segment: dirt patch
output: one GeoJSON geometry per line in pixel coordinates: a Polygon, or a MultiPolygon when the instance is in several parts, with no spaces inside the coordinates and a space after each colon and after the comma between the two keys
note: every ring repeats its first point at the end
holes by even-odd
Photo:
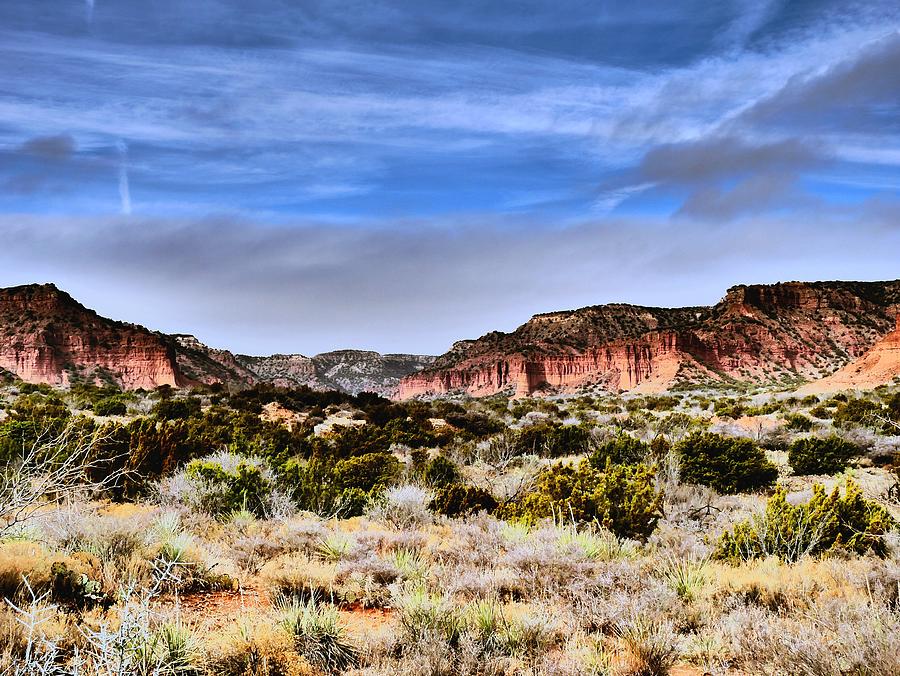
{"type": "Polygon", "coordinates": [[[177,612],[186,623],[199,628],[208,629],[220,629],[243,617],[270,610],[272,606],[269,596],[256,588],[244,588],[239,590],[227,591],[197,592],[181,596],[164,596],[156,602],[157,609],[177,612]]]}
{"type": "Polygon", "coordinates": [[[351,636],[358,637],[375,632],[379,632],[392,627],[397,623],[394,611],[388,608],[368,608],[352,607],[339,610],[341,622],[351,636]]]}
{"type": "MultiPolygon", "coordinates": [[[[239,590],[223,591],[197,592],[182,596],[168,596],[158,599],[155,605],[158,610],[176,612],[189,625],[204,630],[219,630],[241,618],[270,611],[274,607],[268,594],[256,588],[244,588],[239,590]]],[[[357,605],[338,609],[341,622],[351,636],[359,637],[374,632],[378,632],[395,624],[394,610],[386,608],[363,608],[357,605]]]]}

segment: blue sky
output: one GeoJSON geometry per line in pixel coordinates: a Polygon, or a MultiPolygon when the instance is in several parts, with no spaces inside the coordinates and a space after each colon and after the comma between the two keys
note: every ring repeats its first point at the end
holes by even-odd
{"type": "Polygon", "coordinates": [[[900,11],[895,2],[460,2],[144,1],[12,0],[0,4],[0,284],[53,281],[105,314],[168,331],[191,331],[210,344],[250,353],[321,351],[343,347],[440,353],[454,340],[517,325],[535,312],[613,301],[666,305],[712,303],[733,283],[800,279],[900,277],[900,11]]]}

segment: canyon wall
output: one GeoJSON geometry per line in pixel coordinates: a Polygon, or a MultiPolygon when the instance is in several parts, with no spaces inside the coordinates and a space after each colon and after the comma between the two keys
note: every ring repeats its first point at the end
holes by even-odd
{"type": "Polygon", "coordinates": [[[617,304],[537,315],[511,333],[492,332],[476,340],[458,342],[451,351],[437,359],[433,367],[404,378],[399,389],[400,398],[460,392],[481,396],[502,392],[524,397],[539,391],[574,391],[595,384],[611,391],[662,391],[680,382],[729,380],[759,383],[789,383],[820,378],[865,353],[893,328],[896,311],[900,308],[900,281],[888,282],[796,282],[732,287],[715,306],[674,309],[654,308],[617,304]]]}
{"type": "Polygon", "coordinates": [[[67,294],[48,284],[0,289],[0,367],[28,382],[67,385],[75,378],[113,382],[124,388],[152,388],[162,385],[180,386],[184,383],[177,368],[174,349],[164,337],[139,326],[105,319],[78,303],[67,294]]]}

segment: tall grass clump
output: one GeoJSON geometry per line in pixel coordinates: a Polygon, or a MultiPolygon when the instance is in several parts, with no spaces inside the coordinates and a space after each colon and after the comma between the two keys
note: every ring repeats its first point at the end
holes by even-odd
{"type": "Polygon", "coordinates": [[[297,652],[307,659],[314,666],[329,674],[337,674],[358,665],[359,657],[358,649],[350,642],[344,629],[340,624],[337,609],[330,605],[318,605],[314,598],[303,602],[296,598],[282,599],[275,606],[280,617],[279,624],[293,638],[297,652]]]}

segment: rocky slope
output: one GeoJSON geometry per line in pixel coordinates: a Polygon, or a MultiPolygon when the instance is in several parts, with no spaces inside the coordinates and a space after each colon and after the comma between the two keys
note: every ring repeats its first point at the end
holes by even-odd
{"type": "Polygon", "coordinates": [[[113,382],[125,388],[151,388],[161,385],[181,386],[188,383],[177,366],[175,351],[167,337],[150,331],[143,327],[107,319],[86,308],[52,284],[0,288],[0,367],[29,382],[67,385],[77,378],[113,382]]]}
{"type": "Polygon", "coordinates": [[[276,354],[269,356],[256,356],[238,355],[237,358],[242,365],[256,374],[261,381],[284,387],[308,386],[314,388],[318,385],[316,369],[312,359],[304,355],[298,354],[276,354]]]}
{"type": "Polygon", "coordinates": [[[615,304],[537,315],[511,333],[492,332],[474,341],[461,341],[436,361],[433,367],[402,379],[398,396],[407,397],[462,391],[478,396],[502,392],[523,396],[540,390],[571,391],[595,385],[610,390],[662,391],[682,381],[729,380],[769,383],[816,379],[830,373],[863,354],[892,329],[900,301],[900,281],[886,282],[796,282],[732,287],[716,306],[667,309],[615,304]]]}
{"type": "Polygon", "coordinates": [[[852,389],[862,390],[871,389],[883,384],[888,384],[900,378],[900,315],[898,315],[896,329],[880,340],[866,353],[829,376],[809,383],[798,390],[798,394],[817,394],[852,389]]]}
{"type": "Polygon", "coordinates": [[[431,356],[407,354],[380,354],[376,352],[352,350],[341,350],[319,354],[312,358],[318,376],[322,382],[336,389],[356,393],[363,391],[372,391],[396,395],[402,378],[432,365],[436,357],[431,356]]]}
{"type": "Polygon", "coordinates": [[[220,383],[227,384],[233,387],[250,386],[260,381],[260,376],[240,362],[236,356],[227,350],[212,348],[204,344],[193,335],[185,334],[171,334],[170,338],[177,358],[178,367],[185,377],[196,383],[209,384],[220,383]]]}
{"type": "Polygon", "coordinates": [[[238,356],[239,361],[266,381],[285,386],[307,385],[316,389],[332,389],[357,394],[363,391],[375,392],[388,396],[396,395],[401,378],[431,365],[436,357],[421,355],[399,354],[382,354],[370,351],[352,350],[340,350],[309,357],[301,355],[276,355],[265,357],[238,356]]]}

